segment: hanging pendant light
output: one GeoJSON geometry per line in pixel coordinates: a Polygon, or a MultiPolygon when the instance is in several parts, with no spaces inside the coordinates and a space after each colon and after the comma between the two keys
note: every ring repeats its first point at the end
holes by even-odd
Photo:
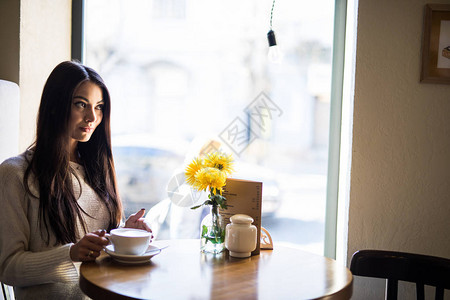
{"type": "Polygon", "coordinates": [[[267,37],[269,45],[268,57],[271,62],[278,63],[281,61],[281,53],[279,47],[276,42],[275,32],[274,32],[271,28],[267,34],[267,37]]]}
{"type": "Polygon", "coordinates": [[[281,52],[278,45],[277,44],[276,40],[275,33],[272,29],[272,23],[273,11],[275,3],[275,0],[273,0],[270,19],[270,29],[268,33],[267,32],[267,37],[269,46],[268,57],[270,62],[274,63],[278,63],[280,62],[282,57],[281,52]]]}

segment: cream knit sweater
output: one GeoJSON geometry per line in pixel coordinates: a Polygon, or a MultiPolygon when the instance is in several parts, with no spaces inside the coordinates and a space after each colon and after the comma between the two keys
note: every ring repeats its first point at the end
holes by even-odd
{"type": "MultiPolygon", "coordinates": [[[[51,233],[49,247],[41,236],[41,229],[38,224],[39,210],[39,200],[28,195],[25,191],[23,183],[24,172],[33,154],[30,150],[21,155],[4,161],[0,166],[0,281],[14,287],[16,299],[86,299],[78,285],[78,272],[80,263],[71,262],[69,251],[72,244],[54,246],[55,238],[51,233]]],[[[79,195],[78,203],[92,218],[85,216],[88,232],[106,228],[109,222],[109,215],[105,205],[91,188],[84,180],[85,176],[83,166],[71,162],[71,166],[81,182],[72,174],[75,196],[79,195]]],[[[36,185],[31,183],[30,188],[34,195],[39,195],[36,185]]],[[[78,225],[79,235],[84,236],[78,225]]]]}

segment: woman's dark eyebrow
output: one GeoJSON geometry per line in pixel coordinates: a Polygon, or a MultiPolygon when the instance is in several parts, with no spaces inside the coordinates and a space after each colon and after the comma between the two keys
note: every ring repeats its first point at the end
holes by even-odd
{"type": "MultiPolygon", "coordinates": [[[[88,102],[89,104],[90,100],[82,96],[74,96],[73,99],[78,98],[80,98],[88,102]]],[[[103,99],[101,99],[101,100],[96,103],[104,102],[103,101],[103,99]]]]}

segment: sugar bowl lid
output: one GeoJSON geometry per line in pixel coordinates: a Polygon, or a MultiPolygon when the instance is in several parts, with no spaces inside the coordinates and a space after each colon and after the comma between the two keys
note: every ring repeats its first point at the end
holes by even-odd
{"type": "Polygon", "coordinates": [[[236,214],[231,217],[230,216],[230,221],[234,224],[251,224],[254,220],[253,218],[247,215],[243,214],[236,214]]]}

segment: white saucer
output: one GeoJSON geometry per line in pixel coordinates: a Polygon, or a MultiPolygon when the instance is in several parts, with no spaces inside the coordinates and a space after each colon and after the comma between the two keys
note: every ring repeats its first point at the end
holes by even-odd
{"type": "Polygon", "coordinates": [[[113,245],[109,245],[105,247],[105,252],[110,255],[113,259],[119,262],[126,264],[140,264],[148,262],[152,257],[160,253],[161,249],[155,246],[150,245],[145,253],[141,255],[129,255],[119,254],[114,252],[114,247],[113,245]]]}

